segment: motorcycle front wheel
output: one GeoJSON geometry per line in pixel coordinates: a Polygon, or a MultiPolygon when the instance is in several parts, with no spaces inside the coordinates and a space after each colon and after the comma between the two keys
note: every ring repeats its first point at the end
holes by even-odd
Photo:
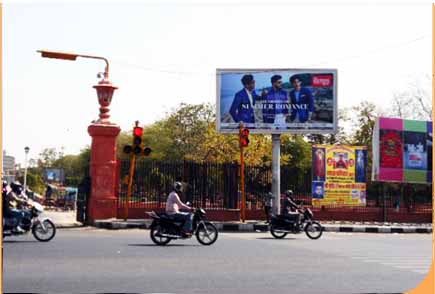
{"type": "Polygon", "coordinates": [[[287,236],[288,233],[284,232],[277,232],[275,227],[273,226],[270,227],[270,232],[274,238],[281,239],[287,236]]]}
{"type": "Polygon", "coordinates": [[[200,224],[196,232],[196,237],[199,243],[200,243],[207,246],[212,244],[217,240],[218,236],[218,231],[214,225],[209,222],[205,222],[200,224]]]}
{"type": "Polygon", "coordinates": [[[320,238],[323,232],[323,229],[319,222],[312,222],[311,223],[307,223],[307,224],[305,227],[305,232],[307,236],[311,239],[316,239],[320,238]]]}
{"type": "Polygon", "coordinates": [[[157,245],[162,246],[168,244],[171,240],[172,239],[168,237],[164,237],[160,235],[162,233],[162,229],[160,225],[158,224],[151,226],[150,233],[151,240],[157,245]]]}
{"type": "Polygon", "coordinates": [[[54,238],[54,237],[56,233],[56,228],[53,222],[47,219],[40,222],[38,223],[32,227],[32,233],[35,238],[36,239],[41,242],[47,242],[54,238]],[[43,222],[44,228],[42,225],[43,222]]]}

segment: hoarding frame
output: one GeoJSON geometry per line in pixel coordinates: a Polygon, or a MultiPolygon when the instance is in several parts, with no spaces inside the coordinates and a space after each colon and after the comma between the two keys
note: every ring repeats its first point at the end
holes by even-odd
{"type": "Polygon", "coordinates": [[[337,69],[332,69],[324,68],[326,69],[312,68],[297,69],[287,68],[269,68],[265,69],[255,68],[217,68],[216,71],[216,132],[224,134],[236,134],[239,132],[238,128],[230,129],[221,129],[221,107],[220,103],[221,85],[221,81],[220,77],[224,73],[244,74],[242,73],[250,74],[283,71],[291,71],[296,74],[301,73],[323,73],[328,72],[332,73],[334,81],[333,86],[333,130],[309,129],[289,129],[285,130],[279,129],[259,129],[249,128],[251,134],[337,134],[338,130],[338,110],[337,93],[338,73],[337,69]]]}

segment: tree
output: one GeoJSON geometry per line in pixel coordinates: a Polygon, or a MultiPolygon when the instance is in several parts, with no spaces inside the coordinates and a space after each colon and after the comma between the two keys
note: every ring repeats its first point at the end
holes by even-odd
{"type": "Polygon", "coordinates": [[[394,93],[391,103],[390,112],[389,110],[388,115],[405,119],[418,120],[432,120],[432,98],[430,92],[430,78],[426,77],[422,82],[418,81],[412,82],[407,90],[402,91],[394,93]]]}
{"type": "Polygon", "coordinates": [[[53,163],[51,167],[56,168],[63,169],[64,171],[65,180],[64,184],[68,186],[77,186],[86,174],[88,173],[90,165],[90,159],[91,151],[89,147],[84,148],[86,149],[81,150],[81,153],[77,155],[65,155],[59,158],[53,163]]]}
{"type": "MultiPolygon", "coordinates": [[[[45,185],[42,174],[40,173],[38,169],[32,169],[27,169],[26,185],[29,189],[37,193],[42,194],[44,193],[45,189],[45,185]]],[[[17,178],[20,183],[24,183],[24,174],[17,178]]]]}
{"type": "Polygon", "coordinates": [[[345,108],[338,110],[338,119],[337,123],[338,127],[338,130],[336,134],[311,134],[305,135],[308,141],[312,144],[349,144],[349,137],[346,133],[345,129],[343,125],[350,122],[349,110],[345,108]]]}
{"type": "Polygon", "coordinates": [[[372,142],[374,127],[376,119],[380,114],[379,110],[375,104],[365,101],[359,104],[359,105],[352,107],[352,111],[356,114],[353,120],[353,132],[351,136],[350,142],[352,145],[363,146],[367,146],[367,178],[369,182],[371,181],[372,163],[373,154],[372,153],[372,142]]]}
{"type": "Polygon", "coordinates": [[[52,166],[55,161],[59,158],[59,152],[57,152],[56,148],[46,148],[39,154],[38,165],[39,167],[44,168],[48,168],[52,166]]]}

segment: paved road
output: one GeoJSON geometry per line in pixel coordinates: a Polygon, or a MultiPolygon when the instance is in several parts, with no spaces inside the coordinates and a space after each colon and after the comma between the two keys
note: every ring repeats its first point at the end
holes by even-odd
{"type": "Polygon", "coordinates": [[[60,230],[54,240],[48,243],[39,243],[30,236],[7,238],[4,244],[4,292],[81,293],[112,292],[161,293],[268,293],[273,289],[277,293],[366,293],[381,292],[386,293],[401,292],[413,288],[422,280],[429,269],[432,251],[432,234],[401,234],[325,233],[321,239],[313,241],[302,235],[291,236],[281,240],[272,239],[268,233],[221,233],[217,242],[211,246],[202,246],[194,239],[174,242],[165,247],[159,247],[152,244],[148,230],[109,231],[85,228],[60,230]]]}

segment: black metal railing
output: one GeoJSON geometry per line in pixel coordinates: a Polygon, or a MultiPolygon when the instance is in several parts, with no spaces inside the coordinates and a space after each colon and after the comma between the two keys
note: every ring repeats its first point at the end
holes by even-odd
{"type": "MultiPolygon", "coordinates": [[[[240,192],[239,165],[235,163],[217,163],[205,162],[201,163],[188,161],[172,162],[167,162],[145,159],[141,159],[136,162],[132,191],[129,207],[148,208],[164,208],[167,196],[171,191],[175,181],[184,182],[185,190],[181,197],[184,202],[190,201],[194,206],[199,206],[209,209],[234,209],[240,207],[240,192]]],[[[367,207],[357,207],[361,210],[376,207],[396,208],[400,210],[412,208],[426,211],[431,204],[431,185],[375,183],[369,182],[367,186],[367,207]]],[[[248,209],[262,209],[264,197],[271,189],[272,175],[270,166],[248,166],[245,169],[246,196],[248,204],[248,209]]],[[[281,169],[281,194],[290,189],[294,190],[296,200],[302,200],[305,205],[311,205],[311,187],[312,181],[311,170],[305,170],[283,165],[281,169]]],[[[118,203],[119,207],[125,207],[130,160],[123,160],[118,163],[120,168],[119,195],[118,203]]],[[[341,205],[330,205],[326,208],[339,208],[341,205]]]]}

